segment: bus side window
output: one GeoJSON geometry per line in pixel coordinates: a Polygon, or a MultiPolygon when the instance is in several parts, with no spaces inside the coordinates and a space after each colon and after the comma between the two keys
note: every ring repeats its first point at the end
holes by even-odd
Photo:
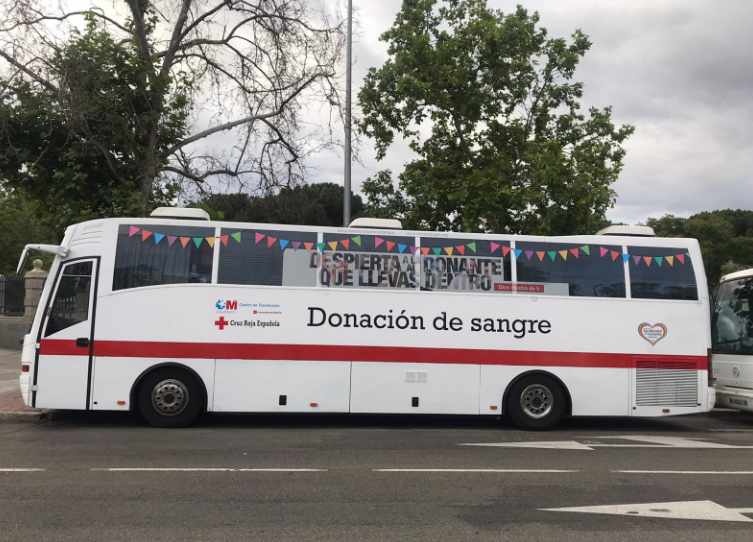
{"type": "Polygon", "coordinates": [[[629,246],[628,250],[630,257],[629,267],[632,297],[644,299],[666,299],[697,300],[698,296],[694,270],[692,261],[685,248],[648,247],[629,246]]]}
{"type": "Polygon", "coordinates": [[[66,264],[64,268],[50,309],[44,336],[47,337],[62,330],[88,319],[89,309],[92,272],[92,261],[66,264]]]}
{"type": "Polygon", "coordinates": [[[494,292],[506,287],[505,282],[511,280],[510,241],[491,241],[468,238],[464,239],[439,237],[420,237],[421,289],[427,291],[458,290],[479,293],[487,293],[494,292]]]}

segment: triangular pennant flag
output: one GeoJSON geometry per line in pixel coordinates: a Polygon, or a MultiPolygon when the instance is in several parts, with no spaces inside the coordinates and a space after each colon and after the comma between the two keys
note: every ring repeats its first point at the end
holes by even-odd
{"type": "Polygon", "coordinates": [[[566,250],[561,250],[559,251],[558,251],[561,258],[566,261],[568,256],[568,251],[566,250]]]}
{"type": "Polygon", "coordinates": [[[426,256],[429,254],[430,248],[428,247],[420,247],[420,251],[421,255],[426,256]]]}
{"type": "Polygon", "coordinates": [[[257,245],[266,237],[265,234],[264,234],[257,232],[255,234],[255,244],[257,244],[257,245]]]}
{"type": "Polygon", "coordinates": [[[433,255],[440,255],[441,253],[441,248],[437,247],[432,248],[433,255]]]}
{"type": "Polygon", "coordinates": [[[672,266],[673,266],[674,261],[674,257],[672,256],[666,256],[665,259],[671,267],[672,266]]]}
{"type": "Polygon", "coordinates": [[[374,244],[375,248],[377,248],[381,246],[384,242],[384,239],[380,237],[376,236],[374,239],[374,244]]]}
{"type": "Polygon", "coordinates": [[[209,236],[205,238],[210,247],[212,247],[214,246],[215,238],[214,236],[209,236]]]}
{"type": "Polygon", "coordinates": [[[525,253],[527,260],[530,260],[532,257],[534,253],[534,251],[530,250],[526,250],[525,253]]]}
{"type": "Polygon", "coordinates": [[[322,242],[318,242],[316,245],[317,249],[320,251],[324,251],[325,247],[325,244],[322,242]]]}
{"type": "Polygon", "coordinates": [[[289,240],[281,239],[280,239],[279,243],[281,250],[284,250],[289,243],[289,240]]]}
{"type": "Polygon", "coordinates": [[[336,241],[332,241],[327,243],[328,247],[329,245],[330,250],[334,251],[338,248],[337,247],[338,242],[336,241]]]}
{"type": "Polygon", "coordinates": [[[630,259],[630,255],[626,253],[623,253],[622,258],[624,263],[628,263],[630,259]]]}
{"type": "Polygon", "coordinates": [[[152,234],[153,232],[146,230],[142,230],[141,234],[142,240],[143,241],[147,240],[152,234]]]}
{"type": "Polygon", "coordinates": [[[160,233],[154,233],[154,238],[155,246],[157,243],[158,245],[160,241],[165,238],[165,235],[160,233]]]}
{"type": "Polygon", "coordinates": [[[579,248],[570,248],[569,251],[570,254],[577,258],[580,254],[580,252],[579,248]]]}
{"type": "Polygon", "coordinates": [[[358,246],[361,247],[362,245],[362,240],[361,236],[354,236],[350,239],[358,246]]]}
{"type": "Polygon", "coordinates": [[[600,253],[600,257],[604,257],[607,253],[608,251],[609,250],[603,247],[600,247],[599,251],[600,253]]]}
{"type": "Polygon", "coordinates": [[[314,243],[312,242],[304,242],[303,245],[306,250],[312,250],[314,246],[314,243]]]}
{"type": "Polygon", "coordinates": [[[476,253],[477,251],[476,242],[474,241],[475,242],[470,242],[466,245],[472,252],[476,253]]]}
{"type": "Polygon", "coordinates": [[[544,258],[546,254],[544,251],[536,251],[536,254],[539,260],[539,261],[543,261],[544,258]]]}
{"type": "Polygon", "coordinates": [[[177,236],[169,235],[167,237],[168,246],[170,246],[170,247],[174,244],[177,239],[177,236]]]}
{"type": "Polygon", "coordinates": [[[633,255],[633,260],[636,266],[640,264],[641,258],[641,256],[636,256],[638,255],[634,256],[633,255]]]}
{"type": "Polygon", "coordinates": [[[547,255],[550,259],[551,261],[555,261],[556,255],[557,254],[556,251],[547,251],[547,255]]]}
{"type": "Polygon", "coordinates": [[[498,243],[494,242],[490,242],[490,253],[494,253],[501,245],[498,243]]]}
{"type": "Polygon", "coordinates": [[[455,251],[461,254],[462,255],[464,255],[465,250],[465,246],[463,245],[457,245],[459,246],[455,246],[455,251]]]}
{"type": "Polygon", "coordinates": [[[292,245],[293,249],[299,249],[301,245],[301,241],[292,241],[292,245]]]}
{"type": "Polygon", "coordinates": [[[130,226],[128,230],[128,236],[131,237],[140,231],[140,227],[130,226]]]}
{"type": "Polygon", "coordinates": [[[444,250],[446,254],[451,256],[453,253],[453,247],[444,247],[444,250]]]}
{"type": "Polygon", "coordinates": [[[220,236],[220,239],[223,246],[227,247],[229,242],[229,235],[225,234],[224,234],[220,236]]]}
{"type": "Polygon", "coordinates": [[[190,243],[191,239],[190,237],[181,237],[179,238],[181,246],[184,248],[190,243]]]}
{"type": "Polygon", "coordinates": [[[204,238],[200,237],[193,237],[192,239],[196,247],[199,248],[204,240],[204,238]]]}
{"type": "Polygon", "coordinates": [[[522,254],[522,249],[517,249],[517,247],[514,251],[516,259],[517,258],[522,254]]]}
{"type": "Polygon", "coordinates": [[[387,251],[390,252],[394,249],[396,243],[391,241],[387,241],[386,243],[387,251]]]}
{"type": "Polygon", "coordinates": [[[653,258],[655,259],[654,260],[660,268],[663,262],[663,258],[661,256],[657,256],[653,258]]]}
{"type": "Polygon", "coordinates": [[[646,265],[650,267],[652,260],[653,259],[649,256],[643,256],[643,260],[646,264],[646,265]]]}
{"type": "Polygon", "coordinates": [[[612,261],[615,261],[620,256],[620,252],[612,250],[611,252],[610,250],[610,254],[612,261]]]}
{"type": "Polygon", "coordinates": [[[340,241],[340,242],[345,249],[349,249],[350,241],[349,239],[344,239],[340,241]]]}
{"type": "Polygon", "coordinates": [[[235,232],[230,234],[230,237],[236,241],[236,242],[241,243],[241,232],[235,232]]]}
{"type": "Polygon", "coordinates": [[[406,244],[398,243],[398,252],[401,253],[405,252],[406,248],[407,250],[407,246],[406,244]]]}
{"type": "Polygon", "coordinates": [[[677,260],[682,264],[686,263],[685,262],[685,255],[683,254],[677,254],[676,257],[677,260]]]}
{"type": "Polygon", "coordinates": [[[277,239],[276,237],[270,236],[268,234],[266,242],[267,243],[267,247],[270,248],[276,243],[277,239]]]}
{"type": "Polygon", "coordinates": [[[501,250],[502,252],[503,257],[507,256],[508,253],[510,253],[511,249],[509,246],[503,245],[501,250]]]}
{"type": "Polygon", "coordinates": [[[590,255],[590,246],[586,245],[580,247],[581,251],[587,255],[591,256],[590,255]]]}

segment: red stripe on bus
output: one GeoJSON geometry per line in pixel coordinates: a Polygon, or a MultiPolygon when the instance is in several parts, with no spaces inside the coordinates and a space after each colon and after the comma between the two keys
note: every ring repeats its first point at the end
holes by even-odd
{"type": "MultiPolygon", "coordinates": [[[[94,355],[105,357],[170,358],[314,361],[338,361],[465,364],[585,367],[604,368],[634,368],[640,362],[656,364],[656,368],[707,370],[707,356],[682,355],[541,351],[452,348],[435,348],[388,346],[238,343],[206,343],[96,340],[94,344],[94,355]]],[[[86,355],[88,350],[76,346],[73,340],[43,339],[40,346],[40,355],[86,355]]]]}

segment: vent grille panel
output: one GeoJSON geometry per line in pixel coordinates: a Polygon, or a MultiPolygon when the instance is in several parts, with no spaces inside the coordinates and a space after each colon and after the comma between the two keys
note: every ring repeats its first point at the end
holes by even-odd
{"type": "Polygon", "coordinates": [[[674,361],[669,362],[663,361],[638,361],[636,367],[636,405],[641,406],[682,406],[693,407],[698,405],[698,378],[694,362],[674,361]]]}

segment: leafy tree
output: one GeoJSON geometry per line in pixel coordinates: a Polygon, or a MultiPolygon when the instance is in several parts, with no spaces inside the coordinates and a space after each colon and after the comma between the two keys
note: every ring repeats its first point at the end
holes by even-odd
{"type": "MultiPolygon", "coordinates": [[[[331,226],[343,226],[343,186],[332,183],[318,183],[290,188],[284,188],[276,194],[254,197],[244,193],[226,194],[213,194],[202,199],[196,203],[205,209],[216,219],[253,222],[331,226]]],[[[359,195],[351,195],[351,207],[353,216],[359,215],[363,209],[363,203],[359,195]]]]}
{"type": "MultiPolygon", "coordinates": [[[[145,210],[159,203],[154,197],[169,191],[174,180],[203,184],[210,180],[230,180],[265,190],[298,181],[302,173],[302,159],[310,147],[323,141],[319,135],[302,130],[297,120],[303,107],[317,101],[325,107],[337,107],[334,67],[339,63],[342,29],[304,0],[124,0],[122,9],[106,11],[80,0],[0,0],[0,75],[0,93],[5,107],[22,116],[32,117],[34,111],[13,111],[28,101],[31,92],[39,102],[51,99],[51,112],[58,112],[62,118],[55,119],[56,137],[87,147],[65,157],[71,170],[77,167],[92,180],[99,172],[87,172],[89,158],[95,158],[107,175],[122,173],[118,163],[130,162],[127,182],[137,181],[139,190],[133,194],[145,210]],[[221,145],[222,151],[207,152],[212,137],[223,133],[233,137],[234,143],[221,145]],[[73,34],[75,52],[58,57],[73,34]],[[84,20],[89,25],[82,39],[74,34],[84,20]],[[111,132],[102,142],[96,136],[109,125],[111,132]]],[[[21,164],[21,169],[33,172],[38,155],[31,151],[21,164]]]]}
{"type": "MultiPolygon", "coordinates": [[[[49,60],[61,77],[56,88],[52,89],[37,81],[19,80],[11,83],[10,91],[0,96],[0,135],[4,144],[0,146],[0,177],[5,179],[5,186],[34,201],[49,203],[48,213],[42,206],[39,220],[60,230],[69,223],[102,216],[116,216],[143,212],[139,157],[144,152],[140,126],[150,114],[147,97],[138,83],[142,76],[142,69],[133,50],[97,26],[96,21],[90,17],[85,32],[74,31],[69,42],[49,60]]],[[[155,144],[162,152],[185,135],[188,106],[185,92],[175,91],[164,105],[164,113],[155,136],[155,144]]],[[[150,202],[164,205],[173,198],[176,183],[151,183],[150,202]]]]}
{"type": "Polygon", "coordinates": [[[38,220],[40,209],[36,203],[18,195],[13,195],[0,191],[0,241],[0,274],[11,275],[15,273],[17,263],[24,245],[30,242],[47,243],[59,243],[63,232],[57,232],[49,228],[38,220]]]}
{"type": "Polygon", "coordinates": [[[753,267],[753,211],[727,209],[699,213],[686,218],[667,215],[657,219],[653,218],[648,219],[647,224],[653,227],[657,235],[669,237],[689,237],[698,239],[701,246],[706,274],[710,289],[714,289],[723,274],[747,267],[753,267]]]}
{"type": "Polygon", "coordinates": [[[633,131],[632,126],[614,126],[609,107],[581,112],[582,84],[573,80],[576,65],[591,46],[587,36],[577,29],[569,40],[548,37],[547,31],[539,26],[539,16],[520,7],[510,15],[488,8],[485,0],[406,0],[392,27],[380,37],[388,46],[389,58],[382,67],[370,69],[358,98],[364,115],[359,127],[375,141],[379,159],[383,157],[396,136],[404,138],[419,158],[407,164],[399,176],[399,191],[389,190],[393,183],[390,173],[382,172],[365,183],[363,190],[368,199],[370,215],[398,212],[409,226],[433,229],[564,234],[594,232],[615,200],[611,186],[621,171],[624,151],[621,145],[633,131]]]}

